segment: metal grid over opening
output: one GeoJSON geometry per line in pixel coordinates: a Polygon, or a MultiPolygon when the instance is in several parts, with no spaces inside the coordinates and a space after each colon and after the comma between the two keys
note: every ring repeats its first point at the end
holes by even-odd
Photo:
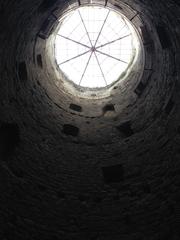
{"type": "Polygon", "coordinates": [[[60,26],[56,37],[55,46],[55,54],[57,63],[60,69],[69,80],[82,87],[92,88],[101,88],[109,86],[121,78],[125,73],[132,63],[135,56],[136,49],[134,42],[134,36],[132,33],[132,29],[129,23],[124,16],[110,9],[97,6],[84,6],[70,12],[60,19],[60,26]]]}

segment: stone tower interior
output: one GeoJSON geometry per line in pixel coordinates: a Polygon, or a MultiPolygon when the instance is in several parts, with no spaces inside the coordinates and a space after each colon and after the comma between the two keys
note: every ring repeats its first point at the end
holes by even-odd
{"type": "MultiPolygon", "coordinates": [[[[42,0],[6,0],[0,2],[0,56],[1,60],[0,69],[0,240],[141,240],[180,240],[180,72],[180,2],[176,0],[42,0]],[[85,92],[72,87],[56,67],[53,53],[55,33],[61,16],[66,12],[81,7],[94,5],[108,9],[112,9],[124,15],[135,28],[141,42],[141,48],[136,62],[124,81],[118,82],[106,91],[85,92]]],[[[92,48],[92,53],[97,49],[92,48]]]]}

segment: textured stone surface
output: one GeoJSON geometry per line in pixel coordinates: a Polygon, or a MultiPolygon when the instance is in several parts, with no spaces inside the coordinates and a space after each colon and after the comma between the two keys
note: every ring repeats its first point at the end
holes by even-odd
{"type": "Polygon", "coordinates": [[[92,102],[84,101],[68,96],[55,85],[56,77],[49,61],[48,49],[49,40],[38,37],[43,24],[57,6],[67,6],[67,1],[15,0],[0,1],[0,56],[1,60],[0,69],[0,239],[14,240],[18,239],[29,240],[82,240],[176,240],[180,239],[180,151],[179,147],[180,143],[180,70],[179,66],[180,58],[180,6],[177,0],[155,1],[140,0],[132,1],[125,1],[139,14],[132,16],[132,22],[139,24],[141,18],[144,22],[139,30],[142,34],[146,51],[146,68],[142,78],[134,85],[126,85],[121,89],[114,89],[115,93],[108,101],[104,100],[92,102]],[[70,108],[71,103],[81,108],[70,108]],[[118,180],[117,176],[117,168],[121,174],[118,180]],[[113,181],[113,170],[115,175],[113,181]]]}

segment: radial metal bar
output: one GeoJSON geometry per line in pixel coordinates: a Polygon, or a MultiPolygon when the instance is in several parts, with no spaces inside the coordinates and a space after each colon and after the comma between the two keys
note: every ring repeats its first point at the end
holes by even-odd
{"type": "Polygon", "coordinates": [[[107,82],[105,78],[105,76],[102,69],[100,64],[99,61],[98,57],[97,56],[96,52],[94,52],[94,54],[96,58],[98,64],[102,75],[106,85],[107,87],[107,82]]]}
{"type": "Polygon", "coordinates": [[[89,50],[85,52],[76,56],[69,59],[57,65],[61,65],[66,63],[77,58],[82,56],[91,51],[89,50]]]}
{"type": "Polygon", "coordinates": [[[70,38],[62,35],[60,34],[56,34],[59,36],[63,38],[73,42],[80,45],[90,49],[91,47],[88,46],[84,44],[70,38]]]}
{"type": "MultiPolygon", "coordinates": [[[[80,23],[77,24],[72,30],[69,34],[69,36],[72,35],[75,30],[81,25],[81,20],[80,23]]],[[[70,17],[69,16],[69,18],[70,18],[70,17]]]]}
{"type": "Polygon", "coordinates": [[[123,39],[133,34],[130,34],[132,33],[129,34],[124,36],[109,42],[101,45],[95,48],[98,49],[107,45],[111,44],[115,42],[123,39]]]}
{"type": "Polygon", "coordinates": [[[88,60],[83,73],[81,79],[79,83],[80,86],[81,84],[81,83],[86,72],[88,66],[93,53],[92,51],[91,53],[88,60]]]}
{"type": "Polygon", "coordinates": [[[104,21],[100,31],[97,38],[95,43],[94,45],[95,47],[97,43],[101,34],[105,24],[110,13],[110,10],[109,10],[107,15],[104,21]]]}
{"type": "Polygon", "coordinates": [[[140,13],[136,13],[130,20],[131,21],[140,13]]]}
{"type": "Polygon", "coordinates": [[[93,47],[89,34],[86,27],[85,23],[79,10],[78,11],[78,12],[84,27],[86,32],[91,45],[91,47],[93,47]]]}
{"type": "Polygon", "coordinates": [[[96,53],[97,52],[101,54],[114,59],[118,61],[123,62],[123,63],[128,64],[128,63],[122,60],[112,56],[106,53],[100,51],[96,49],[96,53]]]}

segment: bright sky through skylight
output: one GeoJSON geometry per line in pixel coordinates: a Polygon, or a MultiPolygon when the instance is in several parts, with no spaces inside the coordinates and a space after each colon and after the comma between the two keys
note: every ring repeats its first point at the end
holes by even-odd
{"type": "Polygon", "coordinates": [[[118,80],[121,74],[126,71],[133,57],[134,50],[132,33],[127,22],[123,16],[112,10],[96,6],[88,6],[84,7],[81,7],[67,14],[64,18],[60,20],[60,27],[57,35],[55,45],[55,54],[57,63],[60,69],[66,76],[70,80],[74,82],[74,83],[83,87],[96,88],[105,87],[118,80]]]}

